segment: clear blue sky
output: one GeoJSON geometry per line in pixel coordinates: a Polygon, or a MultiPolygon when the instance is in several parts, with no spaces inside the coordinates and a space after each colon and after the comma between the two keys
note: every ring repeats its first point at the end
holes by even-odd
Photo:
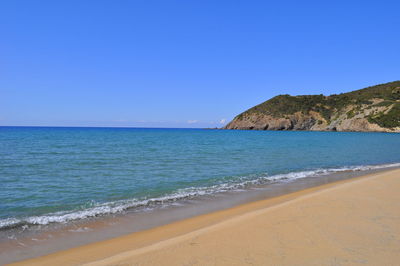
{"type": "Polygon", "coordinates": [[[400,79],[400,1],[179,1],[38,1],[5,0],[0,2],[0,125],[115,126],[194,127],[219,126],[241,112],[278,94],[326,94],[339,93],[400,79]]]}

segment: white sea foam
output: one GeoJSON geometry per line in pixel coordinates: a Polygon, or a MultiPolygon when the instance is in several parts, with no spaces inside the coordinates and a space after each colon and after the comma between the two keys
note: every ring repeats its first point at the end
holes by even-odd
{"type": "Polygon", "coordinates": [[[12,226],[12,225],[20,223],[20,220],[15,218],[8,218],[4,219],[0,219],[0,228],[12,226]]]}
{"type": "Polygon", "coordinates": [[[159,197],[147,199],[136,199],[124,200],[100,204],[91,208],[70,212],[58,212],[40,216],[33,216],[19,219],[13,218],[0,219],[0,229],[15,227],[19,225],[23,226],[28,224],[33,225],[46,225],[50,223],[64,223],[70,221],[103,215],[119,213],[128,209],[143,206],[150,206],[161,205],[167,203],[175,203],[179,200],[235,190],[241,190],[256,185],[261,185],[269,182],[280,181],[289,182],[301,178],[322,176],[340,172],[351,171],[363,171],[386,168],[393,167],[400,167],[400,163],[394,163],[392,164],[355,166],[336,168],[318,169],[306,171],[292,172],[274,175],[270,176],[266,175],[256,176],[246,176],[239,178],[234,182],[218,184],[212,186],[202,187],[191,187],[178,190],[174,193],[159,197]]]}

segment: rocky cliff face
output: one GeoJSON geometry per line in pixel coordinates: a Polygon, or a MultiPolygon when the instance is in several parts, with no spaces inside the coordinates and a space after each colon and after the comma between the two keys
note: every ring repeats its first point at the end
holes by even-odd
{"type": "Polygon", "coordinates": [[[319,95],[297,96],[282,95],[275,97],[240,114],[224,127],[224,129],[270,130],[301,130],[324,131],[366,131],[389,132],[400,132],[400,82],[392,82],[344,94],[327,96],[319,95]]]}

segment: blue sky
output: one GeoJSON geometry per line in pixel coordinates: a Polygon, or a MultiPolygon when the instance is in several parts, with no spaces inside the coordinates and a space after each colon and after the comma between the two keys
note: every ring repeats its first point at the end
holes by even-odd
{"type": "Polygon", "coordinates": [[[192,127],[220,126],[241,112],[278,94],[326,94],[339,93],[400,79],[400,1],[121,1],[29,1],[9,0],[0,2],[0,125],[95,126],[192,127]]]}

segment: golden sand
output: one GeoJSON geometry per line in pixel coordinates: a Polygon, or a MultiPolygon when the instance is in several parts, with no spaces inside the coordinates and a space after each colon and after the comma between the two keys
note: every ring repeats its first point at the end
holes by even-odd
{"type": "Polygon", "coordinates": [[[74,265],[78,264],[103,265],[286,265],[400,265],[400,170],[391,170],[354,179],[333,183],[270,199],[249,203],[232,208],[188,219],[152,229],[55,253],[45,256],[16,263],[23,265],[74,265]]]}

